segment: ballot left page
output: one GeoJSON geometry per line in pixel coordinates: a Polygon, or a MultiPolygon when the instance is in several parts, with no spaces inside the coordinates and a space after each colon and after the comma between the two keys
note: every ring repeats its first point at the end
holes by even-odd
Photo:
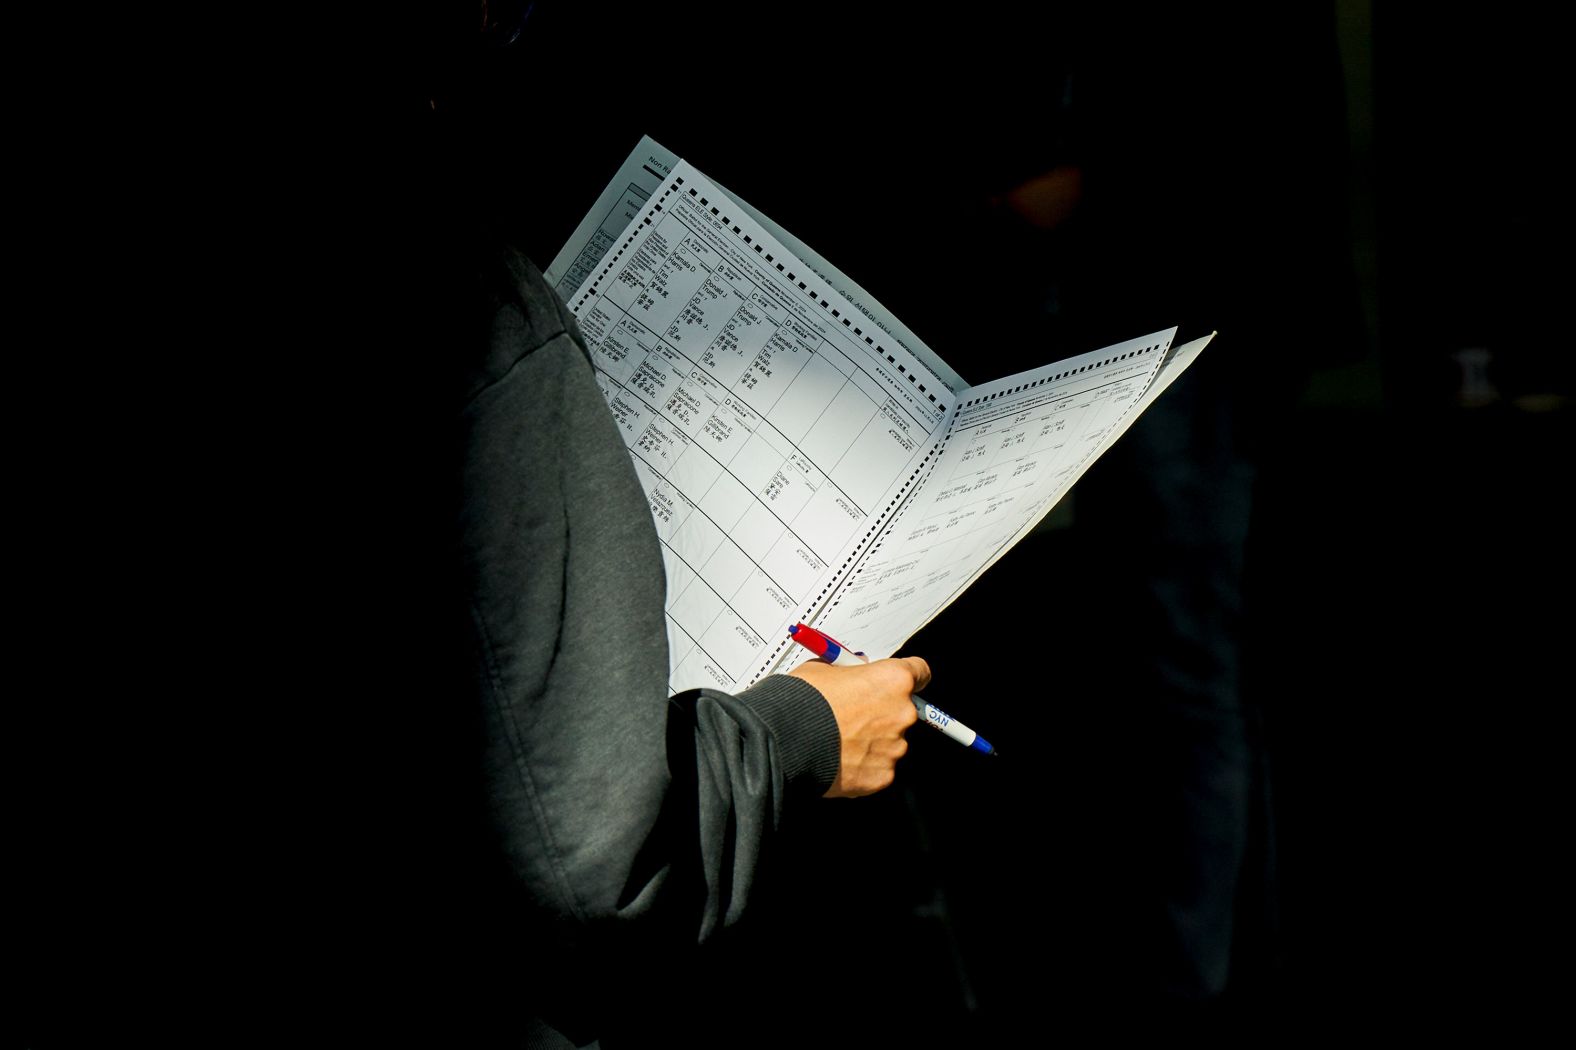
{"type": "Polygon", "coordinates": [[[584,333],[601,388],[632,456],[656,520],[666,571],[671,688],[737,688],[779,660],[791,624],[810,615],[889,517],[938,444],[959,398],[937,371],[882,330],[701,174],[679,160],[568,300],[584,333]]]}

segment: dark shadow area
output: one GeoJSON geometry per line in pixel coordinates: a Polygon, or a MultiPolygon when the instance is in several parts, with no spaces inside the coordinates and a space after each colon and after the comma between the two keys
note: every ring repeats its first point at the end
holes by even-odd
{"type": "MultiPolygon", "coordinates": [[[[544,268],[641,134],[649,134],[801,238],[871,292],[973,383],[1177,324],[1179,341],[1218,331],[1199,363],[1078,483],[1069,502],[908,644],[935,673],[927,697],[991,738],[1003,755],[991,761],[917,728],[895,789],[861,802],[812,804],[786,830],[753,918],[715,948],[653,977],[630,1013],[680,1046],[1016,1046],[1083,1032],[1272,1042],[1311,1035],[1529,1029],[1558,1001],[1544,950],[1570,935],[1561,758],[1572,569],[1568,498],[1576,378],[1555,313],[1557,257],[1569,234],[1552,31],[1505,10],[1423,17],[1351,1],[1243,18],[1233,4],[1144,18],[981,5],[904,24],[839,8],[771,15],[720,3],[683,7],[666,26],[585,5],[543,2],[475,84],[463,130],[405,147],[405,112],[373,134],[392,174],[369,190],[377,238],[345,255],[362,273],[338,333],[395,331],[420,268],[369,281],[410,220],[400,165],[438,149],[473,192],[454,213],[500,230],[544,268]]],[[[506,1045],[521,946],[501,935],[481,832],[468,821],[470,724],[432,701],[444,673],[427,599],[442,594],[441,573],[409,552],[445,542],[430,495],[443,487],[428,351],[443,333],[395,333],[380,377],[362,381],[365,358],[333,361],[364,406],[300,506],[358,507],[309,544],[327,582],[290,629],[356,654],[302,658],[336,670],[285,705],[314,780],[302,827],[242,828],[275,844],[236,863],[283,874],[293,889],[203,904],[248,911],[173,971],[204,970],[202,1011],[291,1033],[387,1031],[444,1045],[506,1045]],[[236,958],[235,943],[268,942],[275,916],[288,931],[288,969],[236,958]],[[317,717],[351,723],[346,733],[315,733],[317,717]],[[360,622],[340,639],[346,594],[360,622]]],[[[96,892],[96,868],[68,863],[77,832],[42,808],[23,830],[49,857],[23,939],[36,945],[32,1030],[78,1029],[75,984],[138,969],[139,941],[82,961],[99,930],[69,902],[96,892]]],[[[174,1008],[130,981],[121,995],[155,1018],[174,1008]]],[[[423,41],[400,37],[388,69],[424,60],[423,41]]],[[[60,789],[75,812],[93,792],[60,789]]]]}

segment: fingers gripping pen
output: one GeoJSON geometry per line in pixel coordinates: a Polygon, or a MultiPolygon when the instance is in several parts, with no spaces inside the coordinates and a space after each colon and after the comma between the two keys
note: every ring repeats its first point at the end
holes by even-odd
{"type": "MultiPolygon", "coordinates": [[[[788,628],[791,638],[824,662],[835,665],[856,665],[870,662],[864,654],[849,649],[827,635],[803,624],[798,624],[788,628]]],[[[911,698],[919,714],[920,719],[961,744],[986,754],[994,755],[999,754],[991,744],[971,729],[914,694],[911,698]]]]}

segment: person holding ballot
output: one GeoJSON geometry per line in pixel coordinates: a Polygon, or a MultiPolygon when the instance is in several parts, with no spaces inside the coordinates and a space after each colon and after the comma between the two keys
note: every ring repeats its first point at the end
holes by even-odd
{"type": "Polygon", "coordinates": [[[577,324],[528,259],[505,248],[485,262],[477,311],[491,321],[458,410],[463,471],[461,541],[474,687],[485,718],[485,775],[491,815],[523,913],[538,1019],[519,1018],[554,1046],[548,1025],[579,1042],[611,1027],[628,1031],[643,1023],[626,1015],[629,991],[686,946],[707,940],[742,915],[779,827],[796,798],[864,796],[890,786],[916,712],[909,696],[930,681],[926,661],[912,656],[841,668],[811,661],[788,675],[770,675],[738,696],[703,688],[669,698],[662,559],[649,507],[590,367],[577,324]]]}

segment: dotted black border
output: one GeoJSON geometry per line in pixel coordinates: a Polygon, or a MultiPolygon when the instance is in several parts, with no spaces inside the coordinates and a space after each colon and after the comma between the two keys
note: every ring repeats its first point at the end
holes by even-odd
{"type": "Polygon", "coordinates": [[[1019,392],[1086,372],[1103,368],[1130,358],[1165,348],[1169,344],[1159,343],[1131,351],[1096,362],[1065,371],[983,397],[971,399],[965,402],[962,407],[966,408],[1019,392]]]}
{"type": "MultiPolygon", "coordinates": [[[[868,548],[868,554],[880,549],[882,541],[880,535],[894,509],[898,509],[898,518],[906,507],[905,500],[922,472],[928,477],[952,433],[951,425],[947,433],[936,443],[911,473],[907,480],[867,530],[865,535],[817,595],[808,601],[796,619],[805,623],[830,592],[837,587],[850,566],[866,553],[866,546],[876,537],[875,545],[868,548]]],[[[781,654],[792,640],[786,637],[779,640],[777,646],[766,659],[764,666],[775,666],[781,654]]],[[[746,685],[752,685],[763,676],[758,671],[746,685]]],[[[859,566],[854,575],[864,568],[859,566]]]]}

